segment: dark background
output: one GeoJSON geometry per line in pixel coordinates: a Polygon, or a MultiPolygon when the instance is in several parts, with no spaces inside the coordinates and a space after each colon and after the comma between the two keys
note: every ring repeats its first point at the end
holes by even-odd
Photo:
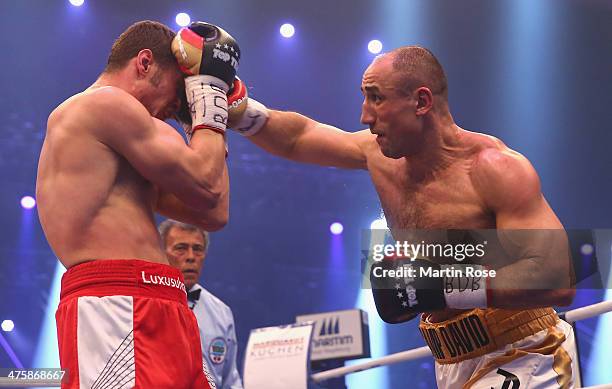
{"type": "MultiPolygon", "coordinates": [[[[347,130],[360,130],[360,76],[374,56],[366,50],[369,39],[381,39],[386,50],[403,45],[418,44],[433,50],[447,71],[451,112],[461,127],[494,135],[529,158],[541,176],[544,195],[567,228],[603,228],[611,226],[612,159],[610,155],[612,110],[609,94],[612,83],[612,3],[608,1],[566,0],[367,1],[363,0],[257,1],[88,1],[79,9],[61,0],[0,0],[0,221],[0,320],[13,319],[17,330],[2,334],[25,366],[32,366],[37,345],[46,341],[45,322],[56,291],[51,290],[57,262],[42,233],[35,210],[25,211],[18,206],[21,196],[34,194],[37,162],[48,114],[63,100],[91,84],[102,70],[112,42],[131,22],[152,18],[177,29],[174,19],[177,12],[189,12],[193,20],[206,20],[222,26],[236,37],[244,54],[238,74],[252,87],[251,95],[273,108],[294,110],[347,130]],[[278,29],[284,21],[294,23],[297,35],[288,40],[279,36],[278,29]]],[[[353,308],[359,296],[359,233],[380,215],[380,205],[367,173],[301,165],[268,155],[243,138],[230,133],[231,217],[226,229],[212,235],[212,245],[201,283],[233,308],[242,355],[250,329],[292,322],[296,314],[353,308]],[[346,229],[341,237],[331,237],[328,227],[334,221],[341,221],[346,229]]],[[[354,378],[373,376],[377,387],[404,387],[407,381],[422,389],[435,386],[430,359],[393,365],[382,373],[358,373],[354,378]]],[[[594,337],[611,329],[608,323],[594,319],[579,323],[583,369],[589,385],[612,381],[608,366],[592,346],[594,337]]],[[[372,310],[370,320],[374,333],[386,333],[386,342],[373,334],[373,357],[422,345],[415,322],[393,326],[382,324],[372,310]]],[[[574,307],[601,301],[605,291],[580,291],[574,307]]],[[[351,388],[374,387],[364,379],[349,381],[351,388]]],[[[4,350],[0,349],[0,366],[13,366],[4,350]]]]}

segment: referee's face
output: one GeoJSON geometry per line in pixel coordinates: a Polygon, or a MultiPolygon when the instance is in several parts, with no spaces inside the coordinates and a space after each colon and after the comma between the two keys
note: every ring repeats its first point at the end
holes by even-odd
{"type": "Polygon", "coordinates": [[[198,281],[205,256],[205,243],[202,234],[198,231],[189,231],[178,228],[172,228],[168,233],[166,240],[166,252],[170,265],[181,271],[184,277],[185,285],[188,291],[198,281]]]}

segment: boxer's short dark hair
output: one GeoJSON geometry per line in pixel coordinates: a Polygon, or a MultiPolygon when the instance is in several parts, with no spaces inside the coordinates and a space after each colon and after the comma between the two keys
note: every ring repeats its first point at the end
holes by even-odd
{"type": "Polygon", "coordinates": [[[105,72],[112,72],[123,68],[129,60],[136,56],[142,49],[151,49],[154,61],[162,68],[166,68],[172,65],[177,66],[177,61],[172,53],[171,46],[172,41],[176,33],[164,24],[154,21],[146,20],[134,23],[123,32],[116,40],[113,44],[106,65],[105,72]]]}

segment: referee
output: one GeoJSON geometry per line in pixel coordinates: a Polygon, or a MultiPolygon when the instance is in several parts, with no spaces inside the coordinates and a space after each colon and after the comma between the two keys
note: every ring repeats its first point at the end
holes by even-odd
{"type": "Polygon", "coordinates": [[[202,287],[198,282],[204,260],[207,254],[210,240],[208,233],[195,226],[168,219],[161,223],[158,228],[163,246],[167,255],[170,265],[181,271],[184,277],[188,298],[188,304],[197,318],[202,346],[202,353],[214,377],[218,389],[243,389],[241,379],[236,366],[237,343],[233,315],[231,309],[218,298],[202,287]]]}

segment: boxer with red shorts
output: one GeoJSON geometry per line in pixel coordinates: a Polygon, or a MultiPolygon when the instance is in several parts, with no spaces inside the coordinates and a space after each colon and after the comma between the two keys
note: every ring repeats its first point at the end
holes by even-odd
{"type": "Polygon", "coordinates": [[[40,221],[50,245],[61,262],[68,270],[62,281],[61,301],[57,314],[61,367],[68,370],[63,388],[210,388],[203,370],[197,323],[187,306],[182,275],[169,266],[155,227],[154,212],[210,230],[218,230],[225,225],[228,215],[228,180],[224,134],[227,115],[227,92],[233,81],[239,57],[239,48],[233,38],[219,27],[204,23],[196,23],[176,34],[163,24],[144,20],[130,26],[113,44],[106,68],[93,85],[63,102],[49,116],[46,135],[39,161],[37,188],[40,221]],[[176,116],[183,111],[188,142],[163,120],[176,116]],[[213,55],[217,44],[226,55],[213,55]],[[181,70],[191,76],[184,79],[181,70]],[[178,110],[188,104],[189,110],[178,110]]]}
{"type": "Polygon", "coordinates": [[[70,387],[84,387],[195,388],[206,387],[197,323],[187,305],[185,288],[181,273],[165,265],[139,260],[99,260],[78,264],[70,268],[62,279],[61,301],[56,314],[60,344],[61,366],[70,372],[70,387]]]}

